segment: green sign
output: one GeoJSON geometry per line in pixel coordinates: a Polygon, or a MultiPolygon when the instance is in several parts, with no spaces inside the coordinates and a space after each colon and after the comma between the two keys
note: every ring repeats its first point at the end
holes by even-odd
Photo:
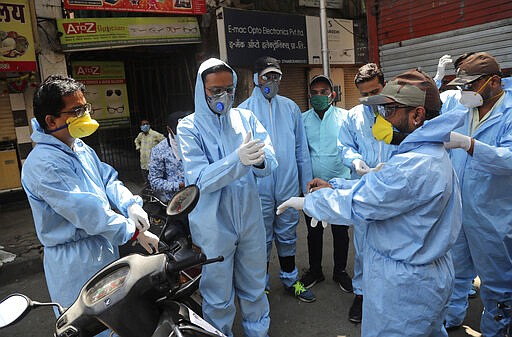
{"type": "Polygon", "coordinates": [[[68,51],[117,48],[130,46],[147,45],[181,44],[184,43],[200,43],[200,30],[196,17],[127,17],[125,18],[92,18],[70,19],[57,19],[58,32],[61,33],[60,40],[64,50],[68,51]]]}

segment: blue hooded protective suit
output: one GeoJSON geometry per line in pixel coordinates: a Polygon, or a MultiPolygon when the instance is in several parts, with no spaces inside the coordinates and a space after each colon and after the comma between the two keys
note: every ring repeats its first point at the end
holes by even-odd
{"type": "Polygon", "coordinates": [[[37,235],[44,248],[44,270],[51,299],[65,307],[71,306],[85,282],[103,267],[119,258],[118,246],[127,242],[135,233],[135,224],[127,218],[127,208],[135,202],[142,206],[142,201],[139,196],[134,196],[117,178],[117,172],[109,165],[100,161],[95,152],[80,139],[74,140],[73,149],[52,135],[46,134],[34,117],[32,121],[32,139],[36,144],[23,165],[22,174],[22,183],[32,210],[37,235]],[[118,209],[123,215],[116,213],[112,208],[118,209]]]}
{"type": "Polygon", "coordinates": [[[512,221],[512,92],[507,85],[504,96],[494,108],[487,119],[472,132],[473,113],[465,108],[466,114],[463,126],[454,131],[473,137],[475,141],[472,156],[462,149],[453,149],[450,153],[454,167],[460,180],[463,205],[463,217],[461,233],[453,249],[454,266],[456,275],[455,287],[446,318],[447,326],[454,326],[462,324],[467,308],[467,295],[476,272],[481,281],[480,292],[484,307],[480,328],[485,337],[502,336],[500,332],[510,321],[510,317],[497,321],[493,318],[499,314],[504,314],[496,307],[500,301],[512,306],[512,262],[510,255],[512,242],[506,240],[507,232],[511,233],[512,221]]]}
{"type": "Polygon", "coordinates": [[[433,337],[448,336],[443,325],[444,312],[452,290],[454,274],[450,250],[459,232],[461,224],[461,200],[458,181],[443,143],[449,136],[449,131],[460,125],[464,111],[453,111],[426,122],[407,137],[380,171],[367,173],[349,189],[321,189],[305,196],[304,212],[311,216],[332,223],[349,223],[367,228],[365,232],[363,286],[364,293],[362,331],[362,337],[429,336],[433,337]]]}
{"type": "MultiPolygon", "coordinates": [[[[263,126],[250,111],[242,109],[230,109],[225,115],[218,115],[212,112],[207,104],[204,86],[201,75],[206,69],[225,63],[216,59],[210,59],[202,63],[198,71],[195,90],[195,113],[186,117],[178,124],[177,135],[187,184],[197,184],[201,193],[197,206],[189,216],[190,228],[193,241],[209,257],[224,256],[224,261],[203,266],[200,290],[203,296],[203,317],[228,336],[232,336],[232,326],[235,315],[235,295],[237,295],[242,313],[242,323],[246,336],[255,337],[267,336],[270,322],[268,301],[264,290],[266,270],[265,232],[256,183],[256,177],[267,175],[278,166],[270,138],[263,126]],[[243,165],[240,161],[237,150],[250,130],[255,138],[261,139],[265,144],[265,165],[263,169],[243,165]]],[[[233,83],[236,88],[237,75],[233,70],[233,83]]]]}
{"type": "MultiPolygon", "coordinates": [[[[353,168],[352,162],[356,159],[361,159],[370,167],[374,167],[381,162],[385,162],[390,158],[391,154],[398,146],[386,144],[382,141],[377,141],[372,133],[372,127],[375,121],[375,115],[370,106],[360,104],[349,110],[348,114],[342,122],[338,138],[338,150],[342,160],[343,164],[351,169],[353,179],[359,179],[360,177],[353,168]]],[[[354,245],[355,249],[354,264],[354,274],[352,281],[354,294],[362,295],[362,285],[363,257],[360,255],[363,250],[365,231],[364,226],[356,226],[354,229],[354,245]]]]}
{"type": "MultiPolygon", "coordinates": [[[[257,85],[248,99],[238,107],[251,110],[269,133],[274,147],[279,165],[270,176],[258,179],[258,187],[266,231],[267,253],[267,260],[269,260],[273,241],[275,241],[277,252],[279,257],[295,256],[297,235],[295,230],[299,220],[299,213],[293,208],[276,217],[276,207],[291,197],[299,195],[301,191],[305,191],[306,184],[312,179],[311,161],[300,108],[291,100],[278,94],[269,101],[263,95],[260,89],[257,85]]],[[[298,271],[296,267],[293,271],[288,273],[281,270],[280,277],[286,287],[290,287],[298,278],[298,271]]],[[[254,74],[254,84],[258,83],[258,75],[254,74]]]]}

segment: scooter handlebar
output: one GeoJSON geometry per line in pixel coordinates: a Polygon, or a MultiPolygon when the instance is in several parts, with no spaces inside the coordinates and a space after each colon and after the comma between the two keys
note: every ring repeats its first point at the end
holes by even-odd
{"type": "Polygon", "coordinates": [[[203,253],[199,253],[188,257],[181,261],[173,262],[168,263],[167,268],[167,272],[171,274],[187,269],[194,266],[203,264],[207,259],[206,255],[202,254],[203,253]]]}
{"type": "Polygon", "coordinates": [[[219,256],[215,258],[209,259],[203,253],[199,253],[188,257],[181,261],[174,262],[168,263],[167,268],[166,267],[167,272],[171,274],[182,271],[195,266],[208,264],[218,262],[224,261],[224,256],[219,256]]]}

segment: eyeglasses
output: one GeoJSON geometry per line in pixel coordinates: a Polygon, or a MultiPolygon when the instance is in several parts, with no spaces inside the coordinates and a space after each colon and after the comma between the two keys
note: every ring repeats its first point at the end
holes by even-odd
{"type": "Polygon", "coordinates": [[[107,112],[112,114],[115,113],[123,113],[124,111],[124,106],[119,106],[121,107],[107,107],[107,112]]]}
{"type": "Polygon", "coordinates": [[[457,86],[458,89],[462,91],[474,91],[474,85],[481,80],[485,79],[486,76],[482,76],[473,81],[462,85],[457,86]]]}
{"type": "Polygon", "coordinates": [[[320,90],[310,90],[311,96],[321,95],[324,96],[329,96],[331,94],[331,90],[329,89],[322,89],[320,90]]]}
{"type": "Polygon", "coordinates": [[[121,90],[117,89],[113,90],[110,89],[106,91],[106,96],[110,97],[111,96],[115,93],[117,96],[121,96],[122,93],[121,90]]]}
{"type": "Polygon", "coordinates": [[[277,73],[268,73],[260,76],[265,81],[280,81],[282,77],[282,75],[277,73]]]}
{"type": "Polygon", "coordinates": [[[392,115],[396,112],[396,110],[404,108],[409,108],[409,106],[403,105],[385,104],[387,105],[380,105],[379,112],[385,118],[387,118],[392,115]]]}
{"type": "Polygon", "coordinates": [[[214,87],[206,88],[212,95],[214,97],[218,97],[220,96],[225,92],[230,95],[234,94],[235,88],[234,86],[230,86],[226,87],[214,87]]]}
{"type": "Polygon", "coordinates": [[[87,103],[82,106],[77,107],[73,109],[72,110],[59,112],[59,114],[73,114],[78,118],[83,116],[87,113],[88,113],[93,116],[94,112],[90,103],[87,103]]]}

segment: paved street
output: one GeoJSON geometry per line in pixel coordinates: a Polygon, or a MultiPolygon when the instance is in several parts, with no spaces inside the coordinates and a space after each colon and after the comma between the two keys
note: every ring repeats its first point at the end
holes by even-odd
{"type": "MultiPolygon", "coordinates": [[[[325,234],[324,271],[327,279],[313,288],[318,300],[313,303],[304,303],[297,300],[285,293],[278,278],[277,256],[273,255],[271,266],[271,291],[269,296],[271,307],[271,336],[324,337],[360,337],[360,326],[351,323],[347,320],[348,310],[353,298],[352,294],[343,294],[331,279],[332,263],[332,251],[331,236],[330,232],[325,234]]],[[[40,308],[33,311],[23,320],[16,325],[1,331],[0,335],[4,337],[12,337],[17,336],[32,337],[51,336],[54,319],[53,313],[47,308],[40,308]]],[[[0,287],[0,298],[4,298],[8,293],[19,292],[26,294],[34,300],[43,301],[48,300],[48,295],[45,284],[43,273],[37,273],[0,287]]],[[[465,323],[468,327],[467,333],[464,328],[449,332],[451,337],[480,336],[469,327],[478,329],[481,306],[479,298],[472,299],[468,317],[465,323]]],[[[299,226],[299,243],[297,255],[299,269],[306,268],[307,262],[305,232],[305,226],[302,220],[299,226]]],[[[237,317],[234,331],[236,336],[243,336],[240,325],[239,317],[237,317]]],[[[351,248],[349,258],[350,264],[348,269],[352,271],[353,250],[351,248]]]]}

